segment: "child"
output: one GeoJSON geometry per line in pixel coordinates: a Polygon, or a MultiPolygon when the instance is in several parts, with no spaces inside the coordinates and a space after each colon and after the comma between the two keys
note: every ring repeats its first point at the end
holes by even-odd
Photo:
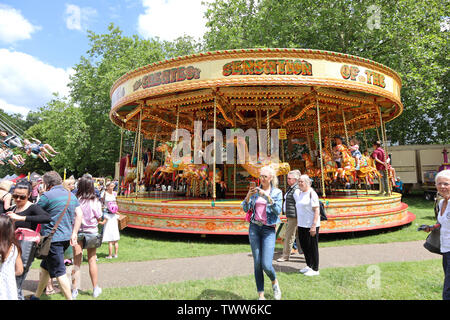
{"type": "Polygon", "coordinates": [[[350,141],[350,145],[349,150],[350,150],[352,155],[355,159],[356,164],[355,169],[355,170],[359,170],[360,168],[360,160],[362,156],[361,152],[359,151],[359,147],[358,143],[356,139],[352,138],[350,141]]]}
{"type": "Polygon", "coordinates": [[[107,209],[108,205],[108,202],[116,202],[116,193],[112,190],[114,190],[114,183],[109,182],[106,184],[106,188],[102,196],[102,199],[105,207],[104,216],[105,220],[102,224],[106,223],[104,226],[103,238],[102,242],[109,242],[109,254],[106,259],[118,258],[118,241],[120,238],[118,223],[118,212],[111,212],[107,209]],[[112,257],[113,247],[115,247],[115,255],[112,257]]]}
{"type": "Polygon", "coordinates": [[[16,275],[18,276],[23,273],[23,265],[21,257],[21,248],[19,243],[15,238],[15,231],[13,221],[6,215],[0,215],[0,289],[0,300],[18,300],[18,294],[16,280],[16,275]]]}
{"type": "Polygon", "coordinates": [[[48,144],[42,144],[38,139],[32,138],[32,140],[36,142],[35,143],[31,143],[28,139],[24,139],[24,148],[26,152],[27,155],[34,157],[38,157],[42,159],[44,163],[49,161],[47,157],[46,158],[46,153],[52,157],[59,153],[54,150],[53,147],[48,144]],[[56,154],[54,154],[50,153],[52,152],[56,154]]]}

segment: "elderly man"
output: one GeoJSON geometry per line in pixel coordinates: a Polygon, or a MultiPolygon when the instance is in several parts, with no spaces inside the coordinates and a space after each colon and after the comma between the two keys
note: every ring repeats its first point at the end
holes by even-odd
{"type": "Polygon", "coordinates": [[[293,243],[295,238],[297,243],[297,247],[300,253],[300,248],[299,241],[297,233],[297,224],[296,203],[294,197],[295,192],[299,193],[300,192],[297,185],[298,180],[301,174],[300,170],[293,170],[288,173],[287,178],[287,182],[289,186],[286,192],[284,197],[283,210],[287,218],[287,224],[285,236],[283,252],[282,256],[276,261],[281,262],[288,261],[290,256],[293,243]]]}

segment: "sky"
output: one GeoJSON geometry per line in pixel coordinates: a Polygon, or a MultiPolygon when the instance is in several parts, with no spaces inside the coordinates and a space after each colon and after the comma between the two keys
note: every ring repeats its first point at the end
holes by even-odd
{"type": "Polygon", "coordinates": [[[136,34],[145,40],[156,36],[169,41],[183,35],[189,35],[200,39],[206,30],[204,15],[207,6],[201,4],[202,0],[75,0],[71,1],[51,0],[0,0],[0,108],[9,113],[19,113],[25,116],[28,112],[37,110],[51,100],[53,92],[58,92],[60,96],[67,96],[69,92],[67,86],[74,67],[89,48],[87,29],[99,34],[107,33],[107,27],[112,22],[121,29],[126,37],[136,34]]]}

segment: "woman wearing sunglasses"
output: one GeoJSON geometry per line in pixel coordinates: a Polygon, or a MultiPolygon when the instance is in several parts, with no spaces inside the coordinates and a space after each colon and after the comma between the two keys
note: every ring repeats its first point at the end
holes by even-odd
{"type": "MultiPolygon", "coordinates": [[[[15,229],[20,228],[27,228],[36,231],[38,224],[45,224],[51,221],[50,215],[39,206],[29,201],[32,190],[31,184],[27,181],[18,181],[12,194],[12,198],[16,204],[15,207],[9,208],[13,210],[7,212],[7,214],[14,222],[15,229]]],[[[19,301],[24,299],[22,291],[22,284],[29,270],[24,268],[24,271],[22,275],[16,277],[16,280],[18,289],[19,301]]],[[[34,255],[28,256],[27,257],[23,256],[24,252],[22,252],[22,260],[24,261],[24,265],[31,265],[32,261],[27,261],[30,259],[34,260],[34,255]]]]}

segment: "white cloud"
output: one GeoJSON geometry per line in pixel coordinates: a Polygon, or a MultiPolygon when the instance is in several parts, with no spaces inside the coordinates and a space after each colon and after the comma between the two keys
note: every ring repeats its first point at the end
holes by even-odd
{"type": "Polygon", "coordinates": [[[24,119],[27,115],[31,110],[31,109],[26,107],[14,105],[8,103],[2,99],[0,99],[0,109],[7,113],[12,114],[18,113],[23,115],[24,119]]]}
{"type": "Polygon", "coordinates": [[[0,107],[17,108],[18,112],[22,113],[27,112],[27,109],[36,110],[47,103],[53,98],[52,94],[57,91],[60,96],[69,96],[69,90],[67,86],[69,82],[69,75],[73,73],[73,69],[67,69],[57,68],[51,65],[45,63],[32,56],[27,54],[6,49],[0,49],[0,103],[0,107]]]}
{"type": "Polygon", "coordinates": [[[30,22],[23,17],[20,11],[6,5],[0,4],[0,42],[9,43],[13,43],[20,40],[31,39],[31,34],[41,29],[41,27],[32,25],[30,22]]]}
{"type": "Polygon", "coordinates": [[[83,31],[87,29],[89,20],[97,15],[97,11],[95,9],[88,7],[84,7],[82,8],[76,5],[70,4],[66,4],[65,19],[66,23],[66,27],[70,30],[74,30],[83,31]]]}
{"type": "Polygon", "coordinates": [[[202,0],[142,0],[142,4],[145,9],[145,13],[138,16],[138,30],[139,34],[148,39],[157,36],[164,40],[173,40],[185,34],[197,38],[201,38],[206,30],[204,14],[206,10],[206,5],[201,4],[202,0]]]}

